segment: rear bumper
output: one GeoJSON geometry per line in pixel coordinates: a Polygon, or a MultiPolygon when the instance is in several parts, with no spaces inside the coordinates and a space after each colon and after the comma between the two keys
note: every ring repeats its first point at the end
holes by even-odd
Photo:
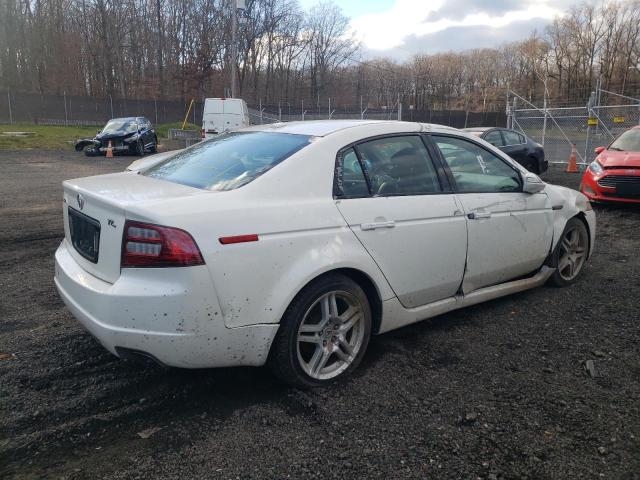
{"type": "Polygon", "coordinates": [[[265,363],[271,344],[279,325],[254,325],[236,328],[226,328],[206,266],[198,267],[155,269],[126,269],[114,284],[107,283],[83,270],[70,255],[68,244],[65,239],[55,253],[55,284],[65,304],[82,325],[109,351],[118,356],[118,349],[127,349],[145,353],[167,366],[187,368],[201,368],[235,366],[258,366],[265,363]]]}
{"type": "MultiPolygon", "coordinates": [[[[598,184],[598,181],[609,175],[594,176],[590,169],[587,169],[584,174],[580,186],[580,191],[592,201],[597,202],[609,202],[633,204],[640,204],[640,196],[626,197],[617,193],[616,188],[612,187],[604,187],[598,184]]],[[[640,175],[628,175],[638,177],[640,175]]]]}

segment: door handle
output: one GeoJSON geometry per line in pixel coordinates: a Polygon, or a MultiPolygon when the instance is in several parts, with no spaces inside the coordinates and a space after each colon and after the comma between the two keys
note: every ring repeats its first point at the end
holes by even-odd
{"type": "Polygon", "coordinates": [[[395,226],[395,222],[393,221],[381,221],[383,222],[362,223],[361,226],[361,230],[365,231],[386,228],[394,228],[395,226]]]}
{"type": "Polygon", "coordinates": [[[472,220],[486,219],[491,218],[492,215],[491,212],[472,212],[467,215],[468,218],[472,220]]]}

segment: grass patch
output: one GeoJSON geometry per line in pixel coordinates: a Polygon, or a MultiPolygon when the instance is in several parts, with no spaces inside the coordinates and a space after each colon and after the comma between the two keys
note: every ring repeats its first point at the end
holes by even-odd
{"type": "MultiPolygon", "coordinates": [[[[99,127],[93,126],[88,127],[84,126],[52,126],[29,124],[18,124],[8,125],[4,124],[0,126],[0,150],[40,149],[51,150],[60,150],[73,149],[75,143],[78,139],[85,138],[93,138],[99,129],[99,127]],[[26,136],[11,136],[3,135],[4,132],[30,132],[33,134],[26,136]]],[[[183,126],[181,122],[175,123],[156,125],[156,130],[158,138],[166,138],[170,128],[175,128],[179,129],[183,126]]],[[[185,126],[185,130],[200,130],[199,126],[189,123],[185,126]]]]}
{"type": "Polygon", "coordinates": [[[50,150],[59,149],[71,149],[77,139],[95,136],[98,127],[68,126],[49,126],[29,124],[14,124],[12,125],[0,125],[0,150],[35,149],[46,149],[50,150]],[[32,132],[32,134],[27,136],[11,136],[3,135],[4,132],[32,132]]]}

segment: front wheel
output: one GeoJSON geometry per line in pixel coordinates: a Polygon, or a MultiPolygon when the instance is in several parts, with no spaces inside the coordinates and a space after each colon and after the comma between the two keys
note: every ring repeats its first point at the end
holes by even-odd
{"type": "Polygon", "coordinates": [[[589,245],[589,237],[587,229],[584,223],[579,219],[574,217],[568,221],[554,253],[554,265],[556,265],[556,270],[549,280],[550,284],[559,287],[564,287],[573,283],[577,278],[581,272],[586,262],[589,245]]]}
{"type": "Polygon", "coordinates": [[[291,385],[302,388],[322,386],[344,377],[356,368],[364,355],[370,338],[372,319],[371,310],[366,294],[356,282],[341,274],[329,274],[312,283],[300,292],[286,311],[270,352],[269,365],[278,377],[291,385]]]}
{"type": "Polygon", "coordinates": [[[136,146],[135,151],[136,155],[141,157],[144,156],[144,145],[142,139],[138,139],[137,143],[136,141],[136,146]]]}

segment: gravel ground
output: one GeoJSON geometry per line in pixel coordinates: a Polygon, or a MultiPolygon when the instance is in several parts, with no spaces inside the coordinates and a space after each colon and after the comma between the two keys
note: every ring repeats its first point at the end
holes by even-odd
{"type": "MultiPolygon", "coordinates": [[[[0,288],[0,478],[461,478],[595,478],[640,479],[640,209],[600,206],[597,251],[580,280],[567,290],[544,287],[449,314],[374,338],[362,366],[348,382],[305,393],[279,384],[266,369],[240,369],[184,371],[142,366],[113,358],[67,313],[53,285],[53,254],[62,237],[60,183],[63,179],[120,170],[132,159],[96,160],[68,152],[0,152],[0,288]],[[591,359],[597,376],[590,376],[584,366],[591,359]]],[[[576,188],[580,177],[557,172],[546,175],[547,180],[576,188]]]]}

